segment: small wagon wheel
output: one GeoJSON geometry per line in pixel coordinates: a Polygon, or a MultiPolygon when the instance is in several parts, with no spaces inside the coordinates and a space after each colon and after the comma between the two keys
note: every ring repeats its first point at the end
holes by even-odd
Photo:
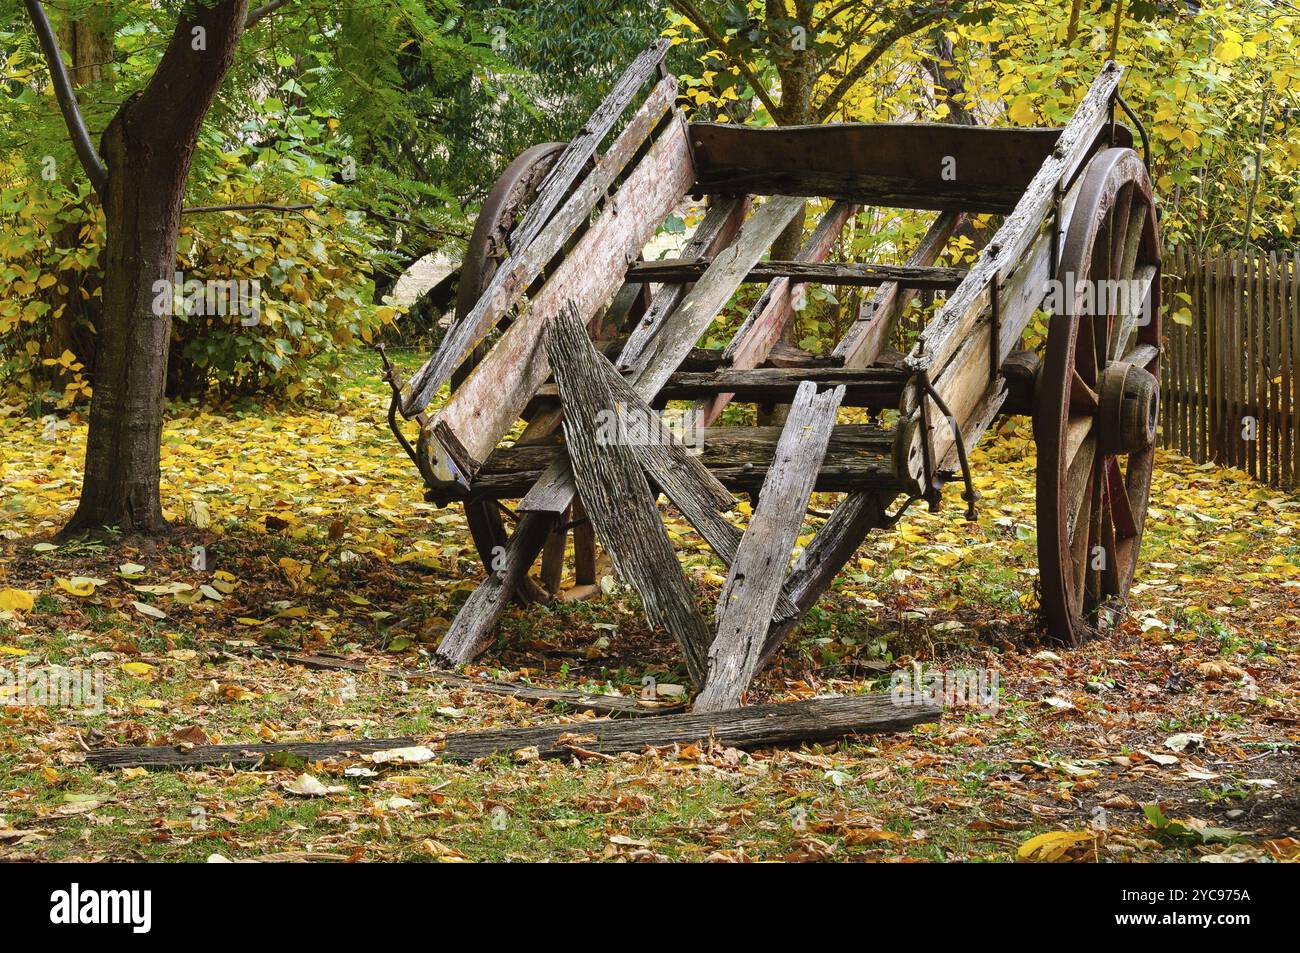
{"type": "Polygon", "coordinates": [[[1076,645],[1109,621],[1101,615],[1124,604],[1134,575],[1147,511],[1159,410],[1160,302],[1160,241],[1149,179],[1141,159],[1129,148],[1110,148],[1096,155],[1087,167],[1066,235],[1057,274],[1063,285],[1062,305],[1050,320],[1045,357],[1038,380],[1034,426],[1037,455],[1037,531],[1042,608],[1052,637],[1076,645]]]}
{"type": "MultiPolygon", "coordinates": [[[[525,150],[506,169],[485,200],[467,245],[461,270],[453,326],[472,310],[508,253],[508,238],[517,221],[565,147],[563,143],[545,143],[525,150]]],[[[472,501],[465,504],[466,519],[476,548],[485,567],[490,571],[495,569],[496,555],[509,539],[499,509],[493,501],[472,501]]],[[[487,353],[490,345],[486,340],[476,347],[452,376],[449,387],[455,391],[487,353]]],[[[541,590],[529,583],[521,593],[528,602],[540,597],[541,590]]]]}

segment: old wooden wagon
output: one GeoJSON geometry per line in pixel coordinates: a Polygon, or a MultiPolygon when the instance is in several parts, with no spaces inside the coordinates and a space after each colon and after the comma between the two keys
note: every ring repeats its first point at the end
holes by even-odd
{"type": "Polygon", "coordinates": [[[945,483],[961,480],[969,519],[977,507],[966,454],[1000,413],[1032,416],[1037,453],[1037,530],[1042,612],[1052,636],[1073,643],[1093,633],[1126,598],[1138,557],[1152,473],[1160,354],[1160,244],[1149,174],[1118,111],[1146,136],[1119,94],[1122,68],[1107,62],[1064,129],[927,124],[850,124],[775,129],[688,122],[675,110],[676,80],[664,70],[662,41],[638,57],[573,141],[530,148],[509,167],[484,204],[464,260],[454,321],[437,351],[407,383],[395,379],[390,422],[438,503],[461,502],[488,575],[460,611],[438,649],[443,660],[462,664],[490,646],[499,616],[511,599],[525,603],[559,589],[570,530],[576,583],[594,584],[597,539],[620,577],[639,592],[649,621],[679,642],[703,711],[738,706],[747,687],[873,528],[888,527],[917,499],[938,507],[945,483]],[[933,223],[904,266],[826,262],[847,222],[865,205],[935,211],[933,223]],[[870,287],[855,322],[830,354],[812,355],[780,343],[800,284],[870,287]],[[713,625],[706,623],[678,562],[656,506],[661,492],[729,568],[713,625]],[[643,250],[673,211],[689,196],[708,197],[707,211],[677,259],[642,261],[643,250]],[[941,252],[968,215],[1005,216],[969,269],[935,266],[941,252]],[[767,286],[725,349],[696,347],[742,282],[767,286]],[[774,241],[814,195],[833,201],[792,261],[764,259],[774,241]],[[885,349],[900,314],[917,294],[943,298],[905,356],[885,349]],[[717,427],[724,406],[737,401],[790,405],[784,426],[717,427]],[[689,401],[702,453],[650,414],[666,401],[689,401]],[[844,494],[808,545],[792,558],[813,491],[844,494]],[[1042,353],[1022,350],[1022,335],[1047,297],[1052,312],[1042,353]],[[836,424],[843,406],[886,409],[885,424],[836,424]],[[743,530],[727,518],[739,492],[751,494],[753,514],[743,530]],[[416,446],[403,437],[397,414],[420,421],[416,446]],[[541,555],[541,586],[528,574],[541,555]],[[444,384],[449,396],[429,411],[444,384]]]}

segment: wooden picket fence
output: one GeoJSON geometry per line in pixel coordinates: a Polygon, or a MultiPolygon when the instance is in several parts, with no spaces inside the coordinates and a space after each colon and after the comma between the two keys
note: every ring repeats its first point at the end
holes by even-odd
{"type": "Polygon", "coordinates": [[[1263,484],[1300,486],[1300,255],[1235,251],[1204,254],[1178,247],[1166,250],[1163,286],[1162,443],[1200,462],[1214,462],[1241,468],[1263,484]]]}

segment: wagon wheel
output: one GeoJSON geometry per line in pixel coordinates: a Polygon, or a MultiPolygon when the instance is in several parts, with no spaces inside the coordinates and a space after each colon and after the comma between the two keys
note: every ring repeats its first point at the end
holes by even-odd
{"type": "Polygon", "coordinates": [[[1113,611],[1124,604],[1134,575],[1147,511],[1159,408],[1160,299],[1159,284],[1160,250],[1158,229],[1147,171],[1135,151],[1112,147],[1096,155],[1087,167],[1066,235],[1057,275],[1064,285],[1062,313],[1052,315],[1037,389],[1034,428],[1037,451],[1037,529],[1042,609],[1051,636],[1076,645],[1113,619],[1113,611]],[[1129,281],[1150,279],[1145,301],[1132,301],[1111,289],[1139,286],[1095,285],[1098,280],[1129,281]],[[1094,288],[1092,307],[1084,295],[1094,288]]]}
{"type": "MultiPolygon", "coordinates": [[[[473,308],[507,255],[507,238],[528,202],[534,197],[544,179],[565,147],[563,143],[546,143],[525,150],[506,169],[485,200],[466,248],[460,276],[453,326],[464,318],[473,308]]],[[[466,520],[477,550],[486,569],[493,571],[494,551],[506,544],[508,536],[499,508],[493,501],[474,501],[465,503],[466,520]]],[[[487,352],[490,346],[486,340],[479,344],[452,375],[450,386],[455,391],[487,352]]],[[[528,579],[520,593],[527,602],[541,597],[541,590],[528,579]]]]}

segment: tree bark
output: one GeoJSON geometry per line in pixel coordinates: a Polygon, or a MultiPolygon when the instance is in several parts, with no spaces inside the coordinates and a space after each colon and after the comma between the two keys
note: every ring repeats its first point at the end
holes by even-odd
{"type": "Polygon", "coordinates": [[[100,328],[82,491],[78,508],[63,534],[112,526],[128,532],[160,532],[166,528],[160,500],[160,445],[171,314],[154,314],[155,282],[172,279],[176,264],[176,241],[186,182],[201,124],[233,60],[246,13],[247,0],[222,0],[208,7],[197,3],[182,12],[162,60],[146,88],[127,99],[104,132],[100,150],[109,171],[105,197],[106,236],[102,324],[100,328]]]}

